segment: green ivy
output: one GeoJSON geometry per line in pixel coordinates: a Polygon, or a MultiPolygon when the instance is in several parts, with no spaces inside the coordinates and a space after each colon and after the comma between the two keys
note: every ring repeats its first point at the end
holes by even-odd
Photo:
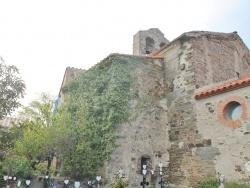
{"type": "MultiPolygon", "coordinates": [[[[217,180],[210,180],[203,182],[199,183],[198,188],[218,188],[219,184],[219,181],[217,180]]],[[[250,188],[250,186],[245,184],[242,184],[234,182],[226,182],[225,184],[225,188],[250,188]]]]}
{"type": "Polygon", "coordinates": [[[135,96],[138,97],[138,93],[131,93],[130,89],[134,81],[133,72],[139,61],[137,57],[113,56],[107,60],[96,65],[80,76],[65,87],[63,91],[66,97],[66,103],[64,106],[71,117],[72,127],[77,126],[75,137],[79,137],[76,143],[76,147],[74,152],[78,153],[77,157],[72,156],[64,160],[64,165],[67,171],[73,170],[74,162],[75,163],[79,164],[74,167],[75,171],[85,174],[85,176],[94,177],[99,167],[103,165],[103,161],[109,158],[111,153],[116,147],[115,143],[116,137],[114,132],[121,123],[126,121],[130,118],[128,101],[135,96]],[[87,164],[83,162],[83,158],[88,162],[87,164]]]}

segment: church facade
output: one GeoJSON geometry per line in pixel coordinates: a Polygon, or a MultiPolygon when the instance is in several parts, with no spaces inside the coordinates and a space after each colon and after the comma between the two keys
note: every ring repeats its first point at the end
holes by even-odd
{"type": "Polygon", "coordinates": [[[139,98],[146,100],[148,105],[139,111],[134,107],[138,105],[139,100],[130,100],[132,112],[137,113],[136,118],[121,125],[115,133],[120,137],[117,141],[118,148],[112,154],[110,160],[105,162],[105,166],[101,172],[104,176],[103,180],[107,185],[115,181],[115,177],[119,170],[123,168],[124,179],[128,187],[140,187],[148,181],[150,187],[160,187],[161,179],[173,187],[196,187],[198,182],[211,178],[217,178],[221,175],[225,176],[227,181],[250,182],[250,86],[250,52],[236,32],[230,33],[223,33],[199,31],[188,32],[183,34],[172,41],[168,41],[159,29],[154,28],[144,31],[140,31],[134,35],[133,55],[112,54],[105,59],[115,56],[135,58],[138,62],[136,70],[137,78],[134,85],[138,92],[139,98]],[[148,101],[150,97],[154,99],[153,104],[148,101]],[[142,171],[146,169],[147,174],[143,175],[142,171]],[[160,162],[164,167],[159,167],[160,162]]]}

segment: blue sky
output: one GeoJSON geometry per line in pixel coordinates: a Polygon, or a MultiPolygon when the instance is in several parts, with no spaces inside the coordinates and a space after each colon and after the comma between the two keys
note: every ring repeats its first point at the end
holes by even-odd
{"type": "Polygon", "coordinates": [[[248,47],[250,47],[250,0],[104,0],[2,0],[0,4],[1,9],[0,14],[0,54],[8,64],[16,65],[20,70],[21,75],[27,86],[26,95],[22,102],[25,106],[30,102],[35,99],[38,94],[42,92],[49,92],[56,97],[58,93],[66,67],[68,66],[85,69],[89,68],[103,59],[111,53],[119,53],[132,54],[133,35],[140,30],[146,30],[150,28],[159,28],[165,35],[168,40],[172,40],[185,32],[196,30],[223,32],[229,33],[236,30],[240,36],[248,47]]]}

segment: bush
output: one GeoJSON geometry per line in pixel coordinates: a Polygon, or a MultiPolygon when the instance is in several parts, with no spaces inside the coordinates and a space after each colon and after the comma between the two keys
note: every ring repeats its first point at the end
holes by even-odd
{"type": "Polygon", "coordinates": [[[2,166],[3,164],[2,171],[7,173],[8,175],[17,177],[23,179],[30,177],[33,172],[31,165],[28,160],[24,157],[12,156],[12,158],[7,158],[3,161],[2,166]]]}
{"type": "Polygon", "coordinates": [[[207,180],[209,181],[201,182],[199,183],[198,188],[218,188],[219,184],[218,180],[207,180]]]}
{"type": "MultiPolygon", "coordinates": [[[[218,188],[219,186],[219,181],[217,180],[207,180],[209,181],[199,183],[198,188],[218,188]]],[[[250,185],[242,184],[234,182],[228,182],[226,183],[225,184],[225,188],[250,188],[250,185]]]]}
{"type": "Polygon", "coordinates": [[[250,185],[243,184],[239,184],[234,182],[228,182],[230,183],[226,183],[225,187],[228,188],[250,188],[250,185]]]}
{"type": "Polygon", "coordinates": [[[113,187],[111,188],[125,188],[125,183],[121,178],[117,177],[116,180],[115,184],[111,186],[113,187]]]}

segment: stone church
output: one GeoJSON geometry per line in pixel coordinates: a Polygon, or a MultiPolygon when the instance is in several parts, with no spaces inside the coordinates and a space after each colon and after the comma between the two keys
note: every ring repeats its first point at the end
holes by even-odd
{"type": "MultiPolygon", "coordinates": [[[[161,180],[173,187],[196,187],[198,182],[211,178],[217,178],[224,174],[226,181],[250,182],[250,56],[250,52],[237,33],[224,33],[200,31],[195,31],[184,33],[172,41],[168,41],[159,29],[154,28],[140,31],[133,36],[133,55],[117,54],[111,54],[100,63],[113,56],[134,58],[143,57],[141,65],[136,71],[137,76],[136,85],[140,98],[151,96],[156,101],[139,112],[137,117],[132,121],[122,124],[115,133],[120,136],[117,142],[118,147],[111,156],[111,160],[106,162],[102,173],[104,174],[103,180],[107,185],[115,181],[115,176],[122,167],[124,180],[129,188],[136,187],[143,187],[148,183],[147,187],[161,187],[161,180]],[[146,176],[141,172],[146,169],[146,176]],[[164,166],[159,168],[159,163],[164,166]]],[[[75,76],[67,77],[69,71],[74,72],[72,68],[67,68],[64,76],[62,87],[75,76]]],[[[138,100],[130,100],[131,109],[137,104],[138,100]]]]}

